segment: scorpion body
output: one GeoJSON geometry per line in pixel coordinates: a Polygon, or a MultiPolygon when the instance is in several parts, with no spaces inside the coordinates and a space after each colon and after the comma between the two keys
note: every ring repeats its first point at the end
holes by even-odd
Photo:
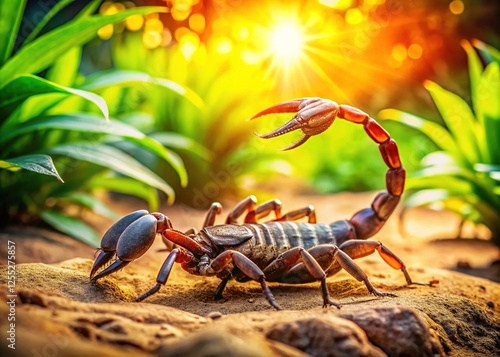
{"type": "Polygon", "coordinates": [[[220,299],[227,283],[231,278],[241,282],[252,280],[260,283],[265,297],[274,308],[280,309],[266,282],[271,281],[296,284],[320,281],[324,307],[331,305],[341,308],[339,304],[330,299],[325,277],[344,269],[355,278],[365,284],[369,292],[377,296],[396,296],[391,293],[379,291],[373,286],[364,272],[353,260],[377,252],[389,266],[402,271],[408,284],[429,285],[415,282],[411,279],[403,262],[380,242],[366,240],[380,230],[397,206],[404,189],[405,171],[401,164],[396,143],[382,127],[365,113],[355,108],[318,98],[305,98],[282,103],[258,113],[254,118],[267,114],[285,112],[298,112],[288,123],[268,134],[258,136],[262,138],[271,138],[299,129],[304,133],[302,139],[286,148],[288,150],[300,146],[312,136],[317,135],[329,128],[337,116],[352,122],[362,124],[369,136],[377,143],[388,170],[386,174],[386,190],[379,193],[373,201],[371,206],[356,213],[349,219],[327,224],[317,223],[314,207],[308,206],[282,215],[280,201],[276,199],[258,205],[255,196],[249,196],[237,204],[229,213],[224,225],[215,225],[216,216],[222,212],[222,205],[214,202],[207,213],[203,227],[199,232],[194,227],[184,233],[174,229],[169,218],[161,213],[142,210],[131,213],[118,221],[106,232],[101,243],[101,252],[95,261],[90,276],[95,281],[122,268],[145,253],[152,244],[157,233],[161,234],[164,241],[171,250],[159,271],[156,285],[136,300],[141,301],[155,293],[166,283],[174,263],[180,263],[183,269],[192,274],[207,276],[216,276],[222,280],[215,293],[215,298],[220,299]],[[275,216],[273,220],[262,223],[258,222],[273,212],[275,216]],[[116,256],[116,260],[103,270],[98,271],[116,256]],[[307,223],[294,221],[307,217],[307,223]],[[241,225],[237,220],[246,213],[241,225]]]}

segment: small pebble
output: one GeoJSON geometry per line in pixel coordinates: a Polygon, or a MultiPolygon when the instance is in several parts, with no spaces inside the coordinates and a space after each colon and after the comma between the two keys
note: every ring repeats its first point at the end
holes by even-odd
{"type": "Polygon", "coordinates": [[[457,268],[464,269],[471,269],[471,265],[468,261],[462,260],[461,260],[457,262],[457,268]]]}
{"type": "Polygon", "coordinates": [[[479,288],[481,292],[486,292],[486,287],[481,285],[480,284],[479,288]]]}
{"type": "Polygon", "coordinates": [[[253,303],[255,300],[256,299],[250,298],[247,300],[249,303],[253,303]]]}
{"type": "Polygon", "coordinates": [[[493,309],[495,305],[492,301],[488,301],[486,304],[488,307],[493,309]]]}
{"type": "Polygon", "coordinates": [[[213,312],[209,312],[206,316],[211,319],[213,320],[221,318],[224,315],[221,312],[217,311],[211,311],[213,312]]]}

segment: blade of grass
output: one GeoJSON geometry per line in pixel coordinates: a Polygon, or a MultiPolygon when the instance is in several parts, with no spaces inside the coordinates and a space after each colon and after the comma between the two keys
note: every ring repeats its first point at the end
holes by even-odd
{"type": "Polygon", "coordinates": [[[461,98],[455,94],[450,92],[433,82],[429,81],[425,81],[424,85],[431,95],[446,125],[454,137],[456,142],[462,143],[458,148],[467,159],[470,164],[482,161],[478,155],[479,151],[479,147],[477,143],[476,126],[476,120],[468,104],[461,98]]]}
{"type": "Polygon", "coordinates": [[[44,210],[40,212],[41,218],[47,223],[58,230],[68,235],[78,239],[84,243],[96,248],[100,246],[100,237],[94,229],[80,220],[76,218],[68,216],[52,210],[44,210]]]}
{"type": "Polygon", "coordinates": [[[26,3],[26,0],[13,0],[9,1],[0,1],[0,12],[1,16],[0,27],[0,66],[2,66],[8,59],[11,55],[14,47],[19,28],[23,15],[26,3]]]}
{"type": "Polygon", "coordinates": [[[172,204],[175,197],[174,190],[161,178],[134,158],[115,148],[105,145],[94,143],[73,143],[54,147],[48,150],[50,154],[57,154],[70,157],[81,160],[90,162],[110,169],[127,176],[137,179],[162,191],[168,196],[168,202],[172,204]]]}
{"type": "Polygon", "coordinates": [[[72,191],[56,197],[58,198],[65,199],[90,209],[94,212],[100,215],[104,216],[113,220],[117,220],[119,217],[119,215],[102,202],[95,197],[91,195],[82,192],[78,192],[72,191]]]}
{"type": "Polygon", "coordinates": [[[27,75],[21,75],[0,90],[0,113],[6,117],[23,102],[32,96],[41,94],[54,93],[73,94],[81,97],[95,104],[101,111],[106,119],[109,119],[109,113],[106,103],[103,98],[98,95],[97,94],[56,84],[34,75],[29,74],[27,75]]]}
{"type": "Polygon", "coordinates": [[[86,43],[95,36],[97,31],[102,27],[108,24],[114,24],[124,20],[131,15],[143,15],[156,12],[165,12],[169,10],[164,7],[140,7],[138,8],[128,9],[115,14],[106,16],[98,15],[91,16],[74,20],[51,31],[41,36],[24,47],[20,50],[8,61],[4,65],[0,70],[0,86],[4,86],[16,77],[23,73],[37,73],[48,67],[52,62],[71,48],[75,46],[79,46],[86,43]]]}
{"type": "Polygon", "coordinates": [[[114,87],[120,86],[122,87],[140,84],[149,84],[161,87],[178,94],[185,98],[198,108],[204,108],[205,105],[202,99],[193,91],[173,81],[166,79],[153,77],[143,72],[130,71],[126,70],[108,70],[88,77],[85,83],[80,88],[84,90],[89,90],[93,91],[100,90],[113,86],[114,87]]]}
{"type": "Polygon", "coordinates": [[[431,139],[438,147],[447,152],[459,163],[467,164],[465,158],[461,153],[458,147],[450,133],[445,128],[439,124],[422,118],[417,116],[394,109],[384,109],[378,113],[381,120],[392,120],[404,124],[421,132],[431,139]]]}
{"type": "Polygon", "coordinates": [[[148,204],[150,212],[158,210],[159,205],[158,194],[154,188],[139,181],[138,180],[126,177],[119,177],[99,176],[92,179],[85,184],[85,186],[91,189],[107,190],[119,193],[137,196],[145,200],[148,204]]]}
{"type": "Polygon", "coordinates": [[[65,7],[75,0],[61,0],[55,4],[41,20],[27,37],[24,41],[21,47],[25,46],[33,40],[53,17],[58,13],[65,7]]]}
{"type": "Polygon", "coordinates": [[[56,129],[100,133],[119,136],[121,138],[129,140],[155,154],[169,163],[175,170],[178,174],[182,185],[186,187],[188,179],[187,173],[181,158],[177,154],[166,148],[158,142],[142,133],[131,126],[116,120],[103,121],[100,117],[90,114],[80,114],[55,115],[37,118],[29,121],[9,131],[0,138],[0,144],[30,132],[46,129],[56,129]]]}

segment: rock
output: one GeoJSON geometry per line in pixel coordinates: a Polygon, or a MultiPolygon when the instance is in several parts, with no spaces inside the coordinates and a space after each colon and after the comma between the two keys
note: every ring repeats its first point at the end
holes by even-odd
{"type": "Polygon", "coordinates": [[[361,307],[354,312],[346,313],[340,313],[341,316],[352,321],[364,331],[372,343],[380,348],[389,356],[411,357],[412,356],[432,357],[437,355],[444,356],[444,352],[439,341],[435,335],[431,333],[429,325],[425,319],[421,317],[415,309],[406,307],[375,307],[365,308],[361,307]]]}
{"type": "Polygon", "coordinates": [[[248,333],[244,337],[240,337],[234,334],[228,329],[217,329],[217,331],[212,330],[210,331],[205,330],[201,332],[194,333],[187,338],[161,346],[157,353],[158,357],[175,357],[179,356],[188,357],[306,357],[307,355],[293,348],[274,341],[268,341],[260,335],[253,333],[248,333]]]}
{"type": "Polygon", "coordinates": [[[317,317],[313,318],[301,319],[291,322],[278,324],[266,333],[266,337],[292,346],[310,355],[320,357],[381,357],[386,356],[380,349],[372,345],[363,331],[355,324],[347,320],[329,315],[325,315],[320,318],[317,317]]]}

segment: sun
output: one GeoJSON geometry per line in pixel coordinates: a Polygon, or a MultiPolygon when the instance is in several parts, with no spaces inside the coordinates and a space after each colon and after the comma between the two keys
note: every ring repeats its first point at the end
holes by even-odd
{"type": "Polygon", "coordinates": [[[277,61],[287,65],[298,62],[303,54],[304,46],[304,37],[303,30],[300,25],[292,21],[288,21],[284,22],[280,22],[273,27],[270,32],[270,45],[269,43],[270,50],[277,61]]]}

